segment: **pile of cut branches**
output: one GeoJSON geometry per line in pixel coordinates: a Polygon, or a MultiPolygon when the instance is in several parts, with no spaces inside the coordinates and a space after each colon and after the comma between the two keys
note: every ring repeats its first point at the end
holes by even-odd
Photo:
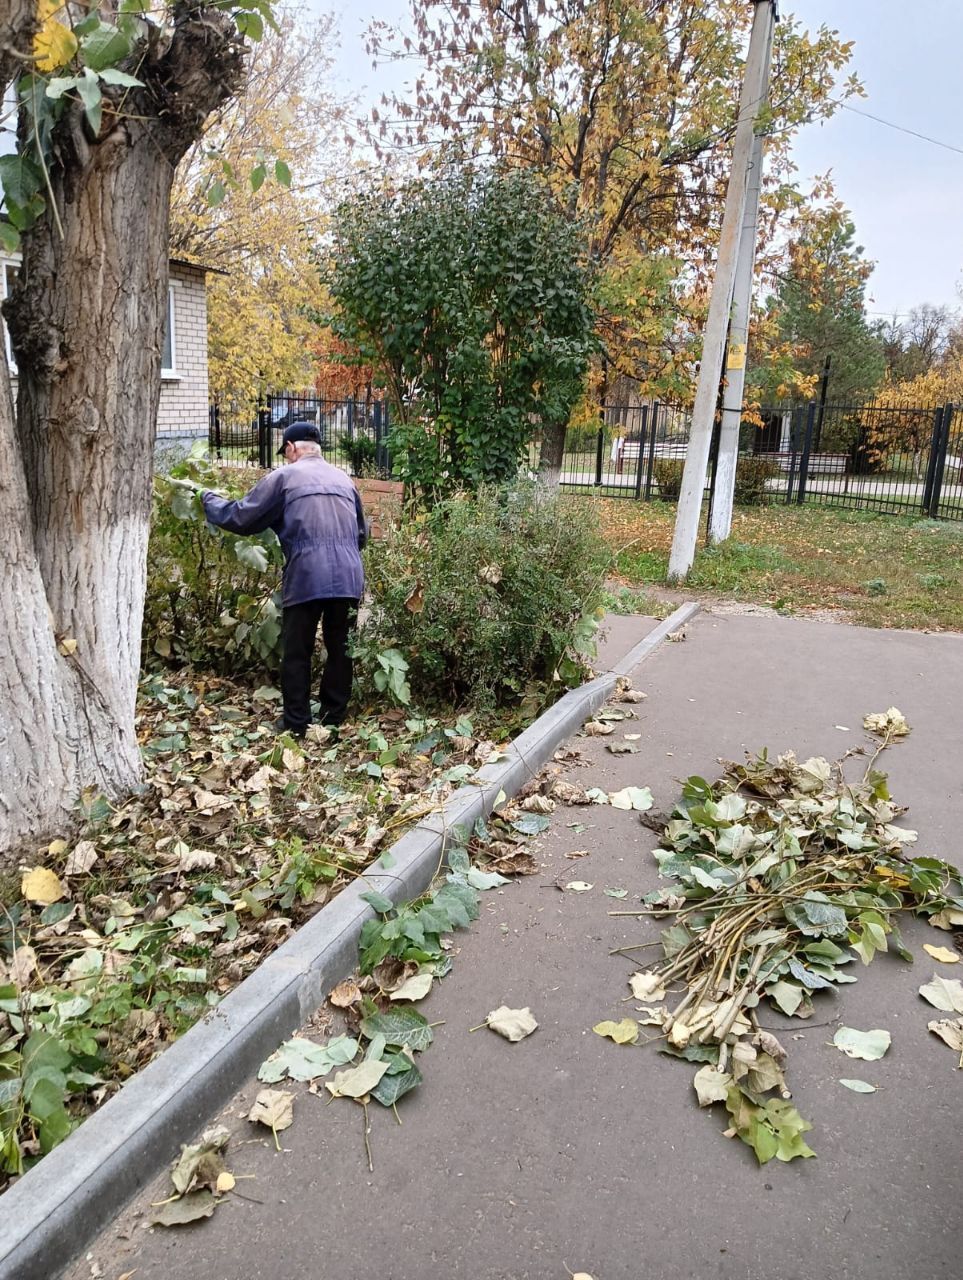
{"type": "Polygon", "coordinates": [[[765,751],[741,764],[724,763],[724,776],[712,786],[701,777],[689,777],[655,854],[662,875],[675,883],[646,896],[647,916],[675,916],[674,923],[661,934],[664,961],[629,979],[634,995],[651,1003],[665,1000],[667,989],[682,984],[683,994],[673,1007],[648,1008],[640,1022],[661,1025],[668,1053],[701,1065],[694,1082],[701,1105],[724,1101],[735,1133],[754,1150],[760,1162],[813,1155],[802,1135],[812,1127],[792,1105],[785,1078],[786,1052],[777,1039],[759,1027],[756,1010],[763,998],[787,1016],[806,1017],[813,1013],[812,993],[856,980],[845,968],[858,957],[865,964],[890,947],[909,961],[896,920],[910,910],[945,928],[963,922],[963,900],[959,872],[941,860],[907,853],[918,834],[895,824],[902,811],[890,797],[886,777],[874,767],[880,751],[909,730],[899,712],[893,709],[864,722],[880,743],[861,780],[847,782],[842,765],[817,757],[800,762],[791,751],[772,761],[765,751]]]}

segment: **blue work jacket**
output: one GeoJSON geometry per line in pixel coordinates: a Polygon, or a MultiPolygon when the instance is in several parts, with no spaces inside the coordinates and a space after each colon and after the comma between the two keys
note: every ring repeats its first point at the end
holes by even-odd
{"type": "Polygon", "coordinates": [[[366,527],[361,498],[348,475],[319,457],[308,456],[271,472],[260,480],[243,499],[231,501],[204,490],[202,499],[207,520],[212,524],[238,534],[257,534],[269,528],[275,532],[283,549],[282,602],[286,607],[317,599],[334,598],[360,599],[364,590],[364,573],[358,545],[364,542],[366,527]]]}

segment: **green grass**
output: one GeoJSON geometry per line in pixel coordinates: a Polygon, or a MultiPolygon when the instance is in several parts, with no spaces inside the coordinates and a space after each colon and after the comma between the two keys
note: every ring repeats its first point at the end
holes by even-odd
{"type": "MultiPolygon", "coordinates": [[[[692,592],[757,602],[795,613],[827,609],[838,610],[846,619],[870,626],[963,631],[963,524],[808,506],[776,506],[736,509],[731,538],[723,545],[707,549],[700,530],[700,549],[685,587],[692,592]]],[[[674,505],[603,499],[600,508],[620,579],[632,587],[664,583],[675,515],[674,505]]]]}

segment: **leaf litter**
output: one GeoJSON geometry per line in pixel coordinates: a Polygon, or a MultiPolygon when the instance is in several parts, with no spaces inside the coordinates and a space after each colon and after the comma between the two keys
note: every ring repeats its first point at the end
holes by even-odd
{"type": "MultiPolygon", "coordinates": [[[[747,755],[745,763],[723,762],[724,774],[714,785],[695,775],[684,783],[682,797],[665,824],[655,856],[668,886],[645,896],[642,910],[611,913],[672,921],[661,932],[662,960],[630,978],[633,995],[649,1002],[661,1001],[669,990],[680,991],[662,1015],[663,1052],[698,1065],[694,1087],[702,1105],[724,1102],[731,1120],[726,1135],[741,1138],[763,1164],[774,1158],[784,1162],[815,1155],[804,1137],[813,1127],[794,1107],[785,1076],[789,1056],[777,1039],[758,1024],[760,1005],[765,999],[786,1017],[811,1018],[817,994],[856,980],[845,969],[857,960],[866,966],[881,951],[891,950],[910,961],[897,926],[900,913],[913,912],[942,927],[963,921],[963,891],[958,870],[942,860],[907,852],[917,834],[895,824],[902,811],[891,798],[886,777],[874,767],[881,752],[910,731],[899,709],[892,708],[863,722],[877,737],[876,749],[861,780],[849,782],[842,767],[818,756],[800,761],[794,753],[747,755]]],[[[876,1061],[890,1048],[889,1031],[839,1028],[833,1043],[850,1056],[876,1061]]],[[[920,992],[947,1013],[963,1009],[951,980],[936,978],[920,992]]],[[[930,1023],[928,1028],[952,1046],[963,1040],[963,1022],[930,1023]]],[[[844,1087],[864,1092],[874,1087],[849,1080],[844,1087]]]]}
{"type": "MultiPolygon", "coordinates": [[[[148,775],[143,789],[119,806],[91,792],[81,797],[81,823],[73,840],[54,840],[31,859],[0,921],[0,1036],[11,1081],[3,1093],[13,1105],[0,1110],[0,1189],[64,1137],[132,1075],[210,1010],[294,930],[371,867],[376,871],[389,844],[471,778],[498,751],[462,716],[454,727],[417,714],[361,719],[337,738],[315,726],[303,743],[276,734],[269,725],[277,692],[184,673],[153,674],[140,685],[137,726],[148,775]],[[28,1048],[37,1073],[46,1079],[40,1092],[22,1060],[28,1048]],[[43,1110],[25,1104],[31,1093],[46,1098],[43,1110]]],[[[448,885],[422,926],[426,940],[469,923],[477,893],[541,869],[524,844],[548,825],[548,816],[505,803],[498,814],[470,834],[471,884],[448,885]]],[[[348,1010],[360,1010],[364,996],[347,985],[340,990],[348,1010]]],[[[409,920],[405,913],[406,946],[417,951],[418,926],[409,920]]],[[[413,963],[395,985],[415,976],[421,965],[413,963]]],[[[378,961],[397,948],[386,942],[378,961]]],[[[406,1077],[417,1084],[410,1062],[406,1077]]]]}

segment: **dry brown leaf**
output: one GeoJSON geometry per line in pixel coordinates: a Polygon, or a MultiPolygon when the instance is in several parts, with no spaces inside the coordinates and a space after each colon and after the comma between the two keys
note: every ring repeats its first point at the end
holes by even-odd
{"type": "Polygon", "coordinates": [[[486,869],[508,876],[517,875],[531,875],[538,874],[540,870],[540,865],[531,853],[524,851],[513,852],[492,860],[486,864],[486,869]]]}
{"type": "Polygon", "coordinates": [[[346,1008],[360,1001],[362,993],[355,979],[349,978],[338,984],[329,994],[329,1002],[337,1008],[346,1008]]]}
{"type": "Polygon", "coordinates": [[[98,853],[93,841],[83,840],[78,842],[67,858],[64,871],[66,877],[88,873],[98,859],[98,853]]]}
{"type": "Polygon", "coordinates": [[[583,732],[588,736],[607,736],[615,733],[615,725],[594,720],[590,720],[583,726],[583,732]]]}
{"type": "Polygon", "coordinates": [[[558,802],[569,805],[587,805],[591,803],[584,787],[578,784],[574,784],[563,780],[557,780],[552,785],[550,795],[558,802]]]}
{"type": "Polygon", "coordinates": [[[963,1053],[963,1018],[954,1020],[948,1019],[932,1021],[927,1024],[928,1030],[944,1041],[950,1048],[959,1053],[963,1053]]]}
{"type": "Polygon", "coordinates": [[[36,952],[32,946],[24,944],[20,946],[14,951],[9,968],[9,976],[18,989],[22,991],[28,987],[31,977],[38,969],[36,952]]]}
{"type": "Polygon", "coordinates": [[[626,689],[618,696],[617,701],[625,703],[637,703],[647,699],[648,694],[636,689],[626,689]]]}
{"type": "Polygon", "coordinates": [[[555,802],[546,796],[541,794],[534,794],[525,798],[519,807],[525,811],[540,814],[550,814],[554,812],[556,808],[555,802]]]}
{"type": "Polygon", "coordinates": [[[276,1132],[288,1128],[293,1122],[293,1094],[283,1090],[263,1089],[257,1094],[254,1105],[248,1117],[251,1121],[263,1124],[276,1132]]]}

